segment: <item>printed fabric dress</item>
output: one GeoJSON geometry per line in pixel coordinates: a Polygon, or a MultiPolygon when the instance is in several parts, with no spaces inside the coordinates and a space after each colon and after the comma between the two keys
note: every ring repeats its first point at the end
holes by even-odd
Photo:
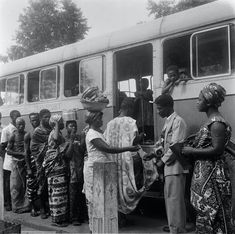
{"type": "MultiPolygon", "coordinates": [[[[191,202],[197,213],[196,224],[196,233],[205,234],[205,233],[210,234],[229,234],[233,233],[230,221],[231,215],[231,184],[229,179],[229,175],[225,161],[225,153],[217,158],[208,158],[204,160],[196,160],[195,162],[191,186],[191,202]]],[[[210,126],[215,122],[220,122],[226,125],[226,141],[230,141],[231,129],[222,117],[214,117],[207,122],[200,130],[197,134],[193,143],[191,146],[195,148],[206,148],[212,146],[212,139],[210,130],[210,126]]]]}
{"type": "Polygon", "coordinates": [[[65,159],[65,151],[68,146],[65,141],[61,133],[60,132],[59,139],[56,141],[53,137],[55,129],[54,131],[53,129],[49,136],[48,141],[48,149],[43,163],[43,167],[45,171],[45,176],[47,177],[48,185],[48,189],[49,201],[50,211],[53,223],[60,223],[68,221],[68,172],[67,165],[65,159]]]}
{"type": "MultiPolygon", "coordinates": [[[[109,155],[110,159],[118,164],[118,208],[121,213],[127,214],[133,211],[136,207],[139,201],[145,192],[156,179],[158,176],[157,170],[152,161],[143,161],[142,158],[146,153],[141,149],[138,153],[133,153],[129,151],[117,154],[109,155]],[[137,163],[142,166],[135,167],[137,163]],[[138,163],[136,158],[140,159],[138,163]]],[[[125,116],[123,117],[117,117],[109,122],[104,135],[108,144],[114,147],[128,147],[132,145],[138,131],[135,119],[125,116]]]]}

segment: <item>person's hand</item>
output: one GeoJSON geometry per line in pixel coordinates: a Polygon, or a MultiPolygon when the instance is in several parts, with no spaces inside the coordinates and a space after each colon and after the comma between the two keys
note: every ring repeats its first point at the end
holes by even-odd
{"type": "Polygon", "coordinates": [[[182,154],[186,156],[193,154],[193,152],[194,148],[192,147],[186,146],[182,148],[182,154]]]}
{"type": "Polygon", "coordinates": [[[146,161],[153,160],[151,159],[156,158],[156,155],[154,153],[150,153],[145,155],[144,154],[143,160],[146,161]]]}
{"type": "Polygon", "coordinates": [[[136,146],[131,146],[129,149],[130,152],[137,152],[141,147],[138,145],[134,145],[136,146]]]}
{"type": "Polygon", "coordinates": [[[156,164],[157,167],[160,168],[164,165],[164,162],[161,160],[159,160],[156,164]]]}

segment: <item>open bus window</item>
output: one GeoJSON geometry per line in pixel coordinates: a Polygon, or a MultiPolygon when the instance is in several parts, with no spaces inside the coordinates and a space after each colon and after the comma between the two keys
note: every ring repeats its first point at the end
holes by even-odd
{"type": "Polygon", "coordinates": [[[27,76],[28,80],[28,101],[30,102],[34,102],[39,101],[39,72],[40,72],[38,69],[37,71],[29,72],[27,76]]]}
{"type": "Polygon", "coordinates": [[[40,76],[40,100],[56,98],[57,96],[57,75],[56,68],[50,68],[52,69],[43,70],[41,71],[40,76]]]}
{"type": "Polygon", "coordinates": [[[195,77],[202,77],[215,75],[228,74],[230,71],[230,56],[229,52],[230,48],[229,31],[229,26],[224,26],[222,27],[203,31],[193,34],[191,42],[192,44],[192,75],[195,77]]]}
{"type": "Polygon", "coordinates": [[[67,97],[75,96],[79,94],[79,67],[80,61],[77,61],[73,62],[65,64],[64,69],[64,96],[67,97]]]}
{"type": "Polygon", "coordinates": [[[0,106],[5,104],[5,95],[6,91],[5,93],[6,89],[6,79],[2,79],[1,81],[0,79],[0,106]]]}
{"type": "Polygon", "coordinates": [[[136,121],[139,132],[145,132],[146,134],[145,143],[154,143],[153,111],[153,107],[152,98],[153,90],[152,92],[153,57],[153,49],[152,44],[144,44],[146,45],[137,46],[115,52],[116,70],[117,87],[116,100],[116,115],[120,108],[121,103],[125,97],[129,97],[133,98],[134,102],[133,113],[133,117],[136,121]],[[140,85],[142,80],[148,80],[147,92],[152,94],[149,100],[144,99],[140,98],[146,95],[139,95],[141,91],[145,92],[140,85]]]}
{"type": "Polygon", "coordinates": [[[167,78],[168,79],[166,72],[167,68],[172,65],[176,65],[179,69],[179,78],[178,82],[183,81],[187,81],[185,80],[191,79],[190,74],[190,35],[187,35],[183,36],[169,39],[164,42],[163,47],[163,58],[164,56],[163,65],[164,75],[163,79],[165,82],[167,78]]]}
{"type": "Polygon", "coordinates": [[[89,59],[88,59],[81,61],[80,66],[80,92],[82,93],[87,87],[98,86],[99,90],[103,90],[103,78],[104,70],[103,72],[104,62],[104,57],[100,56],[101,57],[97,57],[89,59]]]}

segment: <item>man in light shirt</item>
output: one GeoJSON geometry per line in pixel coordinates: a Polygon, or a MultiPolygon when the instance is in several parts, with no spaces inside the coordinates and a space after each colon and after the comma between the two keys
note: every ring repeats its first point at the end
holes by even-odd
{"type": "MultiPolygon", "coordinates": [[[[12,162],[12,157],[6,153],[5,152],[4,164],[3,162],[4,178],[4,201],[7,212],[11,210],[11,203],[10,184],[10,178],[12,162]]],[[[11,122],[5,127],[2,129],[1,140],[1,146],[2,150],[5,150],[6,148],[11,135],[16,129],[15,124],[16,126],[16,119],[21,116],[20,112],[16,110],[12,110],[10,113],[11,122]]]]}
{"type": "Polygon", "coordinates": [[[185,187],[186,175],[188,171],[177,157],[170,148],[172,144],[183,142],[186,136],[186,124],[184,120],[174,111],[174,102],[171,96],[167,94],[164,94],[155,99],[155,103],[157,106],[158,113],[162,118],[166,118],[164,126],[162,130],[162,136],[164,140],[163,145],[164,150],[162,158],[157,163],[157,167],[164,167],[164,176],[165,180],[164,189],[164,193],[167,216],[169,229],[170,233],[181,233],[186,232],[186,212],[184,196],[185,194],[185,187]]]}

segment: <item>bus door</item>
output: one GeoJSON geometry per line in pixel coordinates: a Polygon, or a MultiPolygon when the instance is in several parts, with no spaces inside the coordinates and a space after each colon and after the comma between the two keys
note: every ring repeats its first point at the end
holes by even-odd
{"type": "Polygon", "coordinates": [[[153,90],[152,80],[153,70],[152,66],[153,62],[153,51],[152,44],[146,44],[139,46],[133,47],[126,49],[117,51],[115,54],[116,82],[116,92],[115,97],[116,101],[115,110],[115,114],[118,115],[120,108],[121,103],[125,97],[133,98],[135,104],[134,105],[133,117],[136,121],[139,132],[145,132],[148,137],[145,140],[146,143],[152,144],[154,141],[153,113],[153,103],[152,105],[153,97],[152,98],[153,90]]]}

